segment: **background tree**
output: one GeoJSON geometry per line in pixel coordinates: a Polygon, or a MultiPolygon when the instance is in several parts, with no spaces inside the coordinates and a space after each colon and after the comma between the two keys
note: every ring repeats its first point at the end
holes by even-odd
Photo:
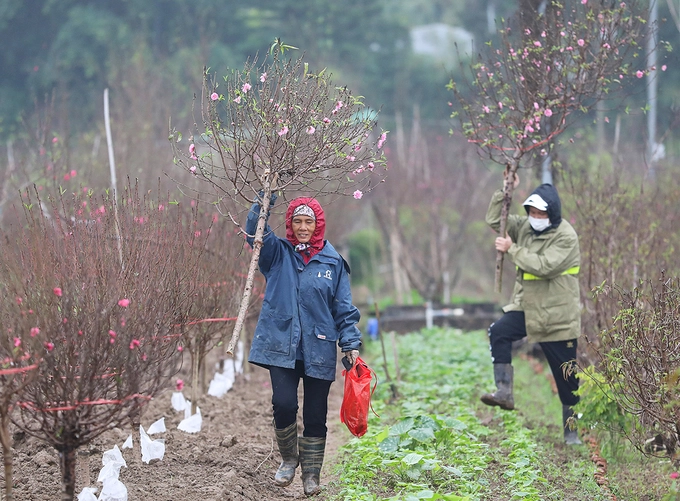
{"type": "MultiPolygon", "coordinates": [[[[589,110],[606,94],[634,79],[644,77],[645,67],[636,66],[642,40],[647,33],[643,10],[637,2],[620,3],[609,7],[584,1],[563,6],[560,2],[549,1],[546,12],[521,25],[521,34],[509,24],[501,30],[501,47],[495,50],[492,45],[472,68],[472,85],[478,90],[477,99],[465,98],[454,81],[449,84],[462,106],[462,128],[465,135],[491,160],[505,166],[500,234],[505,235],[505,226],[512,197],[513,180],[524,156],[533,152],[548,153],[551,144],[575,119],[577,115],[589,110]]],[[[496,261],[496,289],[500,292],[503,255],[499,250],[496,261]]]]}
{"type": "Polygon", "coordinates": [[[187,150],[178,150],[182,135],[174,130],[170,135],[175,151],[176,161],[188,172],[192,173],[216,198],[215,205],[236,222],[236,215],[229,212],[231,206],[223,206],[223,200],[249,206],[254,199],[260,203],[261,208],[254,240],[254,247],[238,316],[227,352],[232,353],[246,314],[268,214],[271,195],[277,190],[286,197],[292,192],[302,192],[311,196],[352,194],[358,200],[375,185],[374,169],[384,170],[384,159],[381,150],[387,134],[372,135],[376,122],[375,113],[365,113],[361,97],[353,95],[347,87],[336,87],[324,70],[312,74],[302,59],[284,60],[284,50],[291,48],[278,41],[272,45],[270,62],[259,63],[256,58],[246,63],[243,70],[233,72],[221,82],[206,74],[206,86],[201,105],[203,130],[197,129],[187,150]]]}
{"type": "Polygon", "coordinates": [[[6,245],[0,265],[4,290],[13,300],[1,305],[3,324],[15,334],[14,346],[27,358],[40,358],[37,373],[21,390],[12,419],[21,430],[50,444],[60,453],[64,501],[74,499],[76,450],[112,427],[132,423],[135,430],[143,407],[179,368],[181,332],[186,328],[187,316],[196,285],[194,280],[203,250],[202,240],[196,236],[197,227],[181,217],[180,208],[140,197],[134,189],[127,189],[119,201],[110,196],[99,198],[91,193],[57,197],[43,203],[35,195],[25,196],[23,224],[4,233],[6,245]],[[124,235],[121,241],[116,241],[116,234],[124,235]],[[118,203],[118,217],[113,216],[118,203]]]}
{"type": "Polygon", "coordinates": [[[634,445],[645,453],[656,452],[644,447],[650,433],[658,436],[656,440],[668,457],[677,462],[676,452],[680,430],[680,356],[678,349],[680,338],[680,324],[678,314],[680,307],[680,281],[676,278],[668,278],[662,275],[658,280],[642,281],[633,289],[625,289],[615,286],[598,288],[598,294],[612,294],[619,301],[620,309],[611,326],[602,333],[598,371],[610,389],[609,396],[614,399],[624,414],[632,415],[640,426],[634,426],[625,430],[634,445]]]}
{"type": "Polygon", "coordinates": [[[465,264],[475,259],[474,254],[464,253],[465,244],[473,238],[469,231],[479,210],[478,205],[488,187],[491,172],[481,169],[470,149],[453,141],[445,141],[442,135],[430,141],[418,118],[418,113],[414,112],[415,118],[407,129],[398,118],[387,157],[390,163],[390,175],[385,187],[370,196],[371,204],[384,239],[389,250],[396,302],[402,304],[406,301],[408,292],[414,288],[423,300],[448,303],[451,298],[451,291],[463,279],[465,264]]]}
{"type": "MultiPolygon", "coordinates": [[[[2,361],[0,367],[0,443],[3,454],[4,478],[4,499],[10,501],[14,500],[13,485],[13,460],[12,439],[10,431],[11,416],[17,397],[36,375],[41,358],[39,352],[26,352],[21,345],[22,341],[21,334],[14,331],[14,324],[13,317],[26,312],[21,308],[22,298],[16,297],[15,301],[16,307],[13,313],[9,305],[1,310],[0,325],[0,356],[2,361]]],[[[9,298],[9,292],[6,288],[7,282],[0,284],[5,298],[9,298]]]]}
{"type": "Polygon", "coordinates": [[[182,343],[191,358],[191,396],[192,414],[194,414],[200,399],[206,390],[206,381],[207,357],[213,348],[225,342],[225,325],[232,325],[235,320],[232,313],[238,305],[238,292],[242,290],[246,275],[247,258],[242,251],[243,242],[234,226],[225,218],[220,218],[214,207],[211,213],[200,202],[192,209],[197,212],[195,234],[205,248],[195,278],[195,292],[188,314],[187,328],[183,330],[182,343]]]}

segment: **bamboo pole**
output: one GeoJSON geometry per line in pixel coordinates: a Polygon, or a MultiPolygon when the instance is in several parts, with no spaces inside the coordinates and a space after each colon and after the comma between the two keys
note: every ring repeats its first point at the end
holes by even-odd
{"type": "Polygon", "coordinates": [[[380,327],[380,314],[377,302],[374,302],[374,306],[377,322],[378,320],[378,336],[380,340],[381,344],[383,360],[383,367],[387,381],[389,382],[390,388],[392,395],[392,400],[396,400],[398,397],[398,390],[391,377],[388,370],[388,366],[385,346],[384,341],[384,337],[381,332],[380,327]]]}
{"type": "Polygon", "coordinates": [[[109,103],[109,98],[108,87],[104,91],[104,104],[105,126],[107,141],[111,183],[114,199],[114,203],[113,203],[118,252],[121,269],[123,269],[123,260],[120,227],[117,204],[116,200],[117,192],[117,181],[116,170],[110,122],[109,103]]]}

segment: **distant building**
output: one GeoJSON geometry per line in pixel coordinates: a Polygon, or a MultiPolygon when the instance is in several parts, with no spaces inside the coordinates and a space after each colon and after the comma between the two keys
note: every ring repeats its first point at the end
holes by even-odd
{"type": "Polygon", "coordinates": [[[474,45],[474,38],[472,34],[465,29],[448,25],[443,23],[434,23],[415,27],[410,30],[411,45],[413,53],[430,57],[442,64],[448,69],[452,69],[458,62],[458,56],[471,56],[474,45]]]}

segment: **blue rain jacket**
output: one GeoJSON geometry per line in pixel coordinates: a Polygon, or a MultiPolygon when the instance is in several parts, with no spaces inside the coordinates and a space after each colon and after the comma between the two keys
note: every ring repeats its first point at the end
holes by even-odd
{"type": "MultiPolygon", "coordinates": [[[[335,380],[338,345],[343,352],[359,349],[361,345],[361,335],[356,325],[360,318],[359,310],[353,305],[349,279],[349,268],[346,262],[328,241],[324,241],[324,247],[305,265],[300,255],[287,239],[277,237],[267,223],[265,231],[264,242],[259,258],[259,268],[266,280],[265,294],[249,355],[249,362],[265,367],[274,366],[286,368],[295,368],[299,344],[306,376],[331,381],[335,380]]],[[[246,229],[247,235],[254,235],[260,210],[259,203],[254,203],[247,217],[246,229]]],[[[253,247],[253,237],[248,237],[247,242],[253,247]]]]}

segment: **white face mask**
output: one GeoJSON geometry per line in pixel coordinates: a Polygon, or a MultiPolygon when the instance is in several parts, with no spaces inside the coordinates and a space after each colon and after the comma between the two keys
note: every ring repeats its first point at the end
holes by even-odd
{"type": "Polygon", "coordinates": [[[542,232],[551,226],[551,222],[550,222],[549,218],[537,218],[530,216],[528,216],[529,223],[534,230],[538,232],[542,232]]]}

